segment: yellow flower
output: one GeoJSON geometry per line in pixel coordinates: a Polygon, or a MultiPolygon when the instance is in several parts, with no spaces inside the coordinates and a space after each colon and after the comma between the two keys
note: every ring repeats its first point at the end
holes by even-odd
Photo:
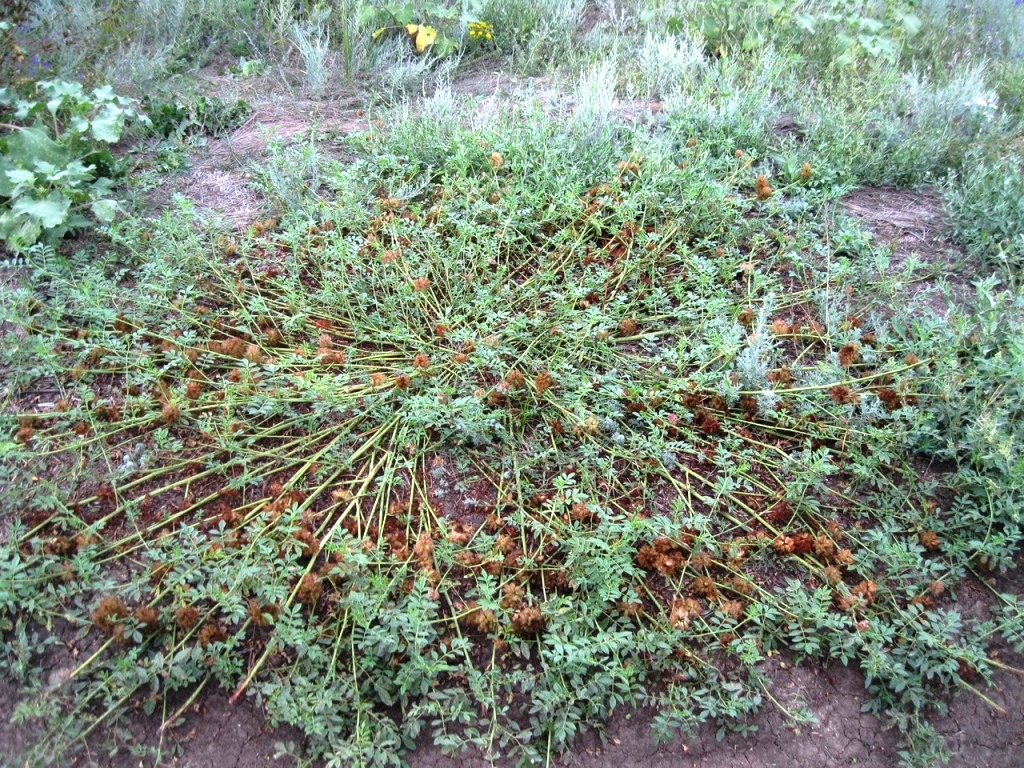
{"type": "Polygon", "coordinates": [[[472,38],[493,41],[493,25],[485,21],[475,21],[468,24],[469,36],[472,38]]]}
{"type": "Polygon", "coordinates": [[[413,40],[417,52],[422,53],[435,42],[438,34],[436,29],[428,25],[416,24],[409,24],[405,26],[406,31],[413,40]]]}

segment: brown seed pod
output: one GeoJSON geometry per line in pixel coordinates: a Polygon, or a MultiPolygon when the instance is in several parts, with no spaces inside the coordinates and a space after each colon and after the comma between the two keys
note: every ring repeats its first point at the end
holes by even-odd
{"type": "Polygon", "coordinates": [[[296,593],[296,598],[304,605],[311,606],[315,604],[321,596],[324,588],[315,573],[308,573],[303,576],[296,593]]]}
{"type": "Polygon", "coordinates": [[[545,371],[538,374],[535,379],[535,388],[538,395],[542,394],[546,391],[554,386],[555,382],[551,374],[545,371]]]}
{"type": "Polygon", "coordinates": [[[142,632],[149,634],[157,631],[160,626],[158,610],[154,607],[150,606],[139,606],[134,613],[134,618],[140,623],[142,632]]]}
{"type": "Polygon", "coordinates": [[[545,627],[547,622],[540,609],[535,605],[528,605],[521,608],[514,613],[511,620],[512,630],[517,636],[524,637],[540,633],[545,627]]]}
{"type": "Polygon", "coordinates": [[[102,632],[114,636],[119,628],[123,633],[123,627],[120,626],[121,621],[129,615],[128,609],[121,598],[116,596],[108,596],[101,599],[91,614],[91,620],[102,632]]]}
{"type": "Polygon", "coordinates": [[[231,337],[219,343],[219,351],[224,355],[235,358],[240,358],[244,356],[246,349],[246,344],[241,338],[235,337],[231,337]]]}
{"type": "Polygon", "coordinates": [[[187,632],[192,630],[198,623],[200,619],[199,611],[195,607],[186,605],[180,607],[176,610],[174,615],[177,625],[183,630],[187,632]]]}
{"type": "Polygon", "coordinates": [[[838,355],[839,363],[841,367],[846,368],[853,364],[858,358],[860,349],[859,345],[852,343],[847,343],[840,348],[838,355]]]}
{"type": "Polygon", "coordinates": [[[621,335],[628,337],[636,335],[639,329],[639,326],[636,320],[631,318],[627,318],[620,321],[618,325],[621,335]]]}
{"type": "Polygon", "coordinates": [[[673,601],[671,606],[669,618],[669,624],[674,628],[683,630],[689,627],[693,619],[699,617],[703,611],[703,606],[699,601],[691,598],[681,598],[673,601]]]}
{"type": "Polygon", "coordinates": [[[227,637],[227,632],[219,623],[206,623],[200,630],[198,634],[198,642],[201,647],[207,647],[211,644],[224,641],[227,637]]]}

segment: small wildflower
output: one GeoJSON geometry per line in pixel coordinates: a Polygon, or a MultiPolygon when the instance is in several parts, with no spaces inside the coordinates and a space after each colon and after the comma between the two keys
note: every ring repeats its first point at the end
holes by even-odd
{"type": "Polygon", "coordinates": [[[755,186],[757,198],[763,201],[769,199],[772,195],[774,191],[766,176],[762,174],[757,176],[755,186]]]}
{"type": "Polygon", "coordinates": [[[485,41],[493,41],[493,25],[486,21],[473,21],[468,23],[468,33],[470,38],[485,41]]]}
{"type": "Polygon", "coordinates": [[[495,151],[490,154],[489,158],[489,162],[492,167],[496,170],[501,168],[504,163],[504,159],[502,154],[496,151],[495,151]]]}
{"type": "Polygon", "coordinates": [[[426,354],[422,353],[418,353],[413,360],[413,367],[421,369],[427,369],[430,365],[430,359],[426,354]]]}
{"type": "Polygon", "coordinates": [[[421,291],[425,290],[429,287],[431,283],[429,279],[430,278],[422,277],[415,280],[412,283],[414,291],[421,291]]]}

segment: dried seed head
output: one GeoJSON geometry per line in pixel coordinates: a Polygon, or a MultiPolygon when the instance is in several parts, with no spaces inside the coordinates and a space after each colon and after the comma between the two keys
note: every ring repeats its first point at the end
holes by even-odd
{"type": "Polygon", "coordinates": [[[837,404],[856,404],[858,399],[855,393],[847,387],[843,385],[837,385],[832,387],[828,390],[830,398],[837,404]]]}
{"type": "Polygon", "coordinates": [[[201,628],[198,634],[198,642],[200,646],[205,648],[214,643],[225,641],[228,632],[219,624],[215,623],[208,623],[201,628]]]}
{"type": "Polygon", "coordinates": [[[175,612],[175,621],[182,630],[186,631],[190,631],[198,624],[200,617],[198,610],[194,607],[185,605],[178,608],[175,612]]]}
{"type": "Polygon", "coordinates": [[[857,359],[859,355],[859,345],[852,343],[847,343],[839,350],[838,357],[839,363],[841,367],[846,368],[853,364],[857,359]]]}
{"type": "Polygon", "coordinates": [[[162,407],[161,414],[162,420],[166,423],[173,423],[179,420],[181,415],[181,409],[176,403],[168,402],[162,407]]]}
{"type": "Polygon", "coordinates": [[[413,360],[413,368],[424,369],[429,368],[430,364],[430,359],[425,353],[418,353],[413,360]]]}
{"type": "Polygon", "coordinates": [[[700,616],[703,610],[702,604],[697,600],[690,598],[683,598],[674,600],[671,607],[669,618],[669,622],[671,626],[677,629],[685,630],[689,627],[692,620],[700,616]]]}
{"type": "Polygon", "coordinates": [[[142,631],[148,634],[151,634],[159,629],[159,613],[156,608],[149,606],[141,606],[134,611],[134,617],[141,626],[142,631]]]}
{"type": "Polygon", "coordinates": [[[262,604],[258,601],[254,599],[249,599],[247,607],[247,612],[254,625],[259,626],[267,626],[273,623],[280,611],[280,607],[275,604],[262,604]]]}
{"type": "Polygon", "coordinates": [[[535,388],[538,395],[542,394],[547,390],[553,387],[555,383],[553,378],[550,373],[545,371],[538,374],[535,379],[535,388]]]}
{"type": "Polygon", "coordinates": [[[755,186],[756,194],[758,199],[763,201],[769,199],[772,195],[774,191],[766,176],[762,174],[757,176],[755,186]]]}
{"type": "Polygon", "coordinates": [[[702,597],[711,598],[717,596],[718,591],[713,578],[709,576],[699,576],[694,580],[693,587],[694,593],[702,597]]]}
{"type": "Polygon", "coordinates": [[[306,573],[300,582],[296,595],[297,599],[304,605],[311,606],[315,604],[322,595],[323,587],[315,573],[306,573]]]}
{"type": "Polygon", "coordinates": [[[315,557],[320,552],[320,543],[316,536],[310,531],[304,528],[300,528],[293,533],[294,539],[302,544],[302,555],[307,558],[315,557]]]}
{"type": "Polygon", "coordinates": [[[829,566],[824,568],[822,573],[827,585],[834,586],[842,581],[842,575],[840,570],[834,566],[829,566]]]}
{"type": "Polygon", "coordinates": [[[627,601],[620,601],[616,603],[616,608],[623,617],[634,619],[641,617],[644,613],[643,604],[639,602],[627,601]]]}
{"type": "Polygon", "coordinates": [[[539,607],[532,605],[528,605],[517,610],[513,615],[511,620],[513,633],[520,637],[524,637],[536,634],[542,631],[546,625],[546,621],[539,607]]]}
{"type": "Polygon", "coordinates": [[[884,405],[887,411],[892,411],[897,410],[902,406],[902,402],[898,393],[892,389],[888,388],[884,388],[877,391],[876,395],[881,403],[884,405]]]}
{"type": "Polygon", "coordinates": [[[868,605],[872,604],[876,600],[878,589],[876,583],[870,580],[863,580],[851,589],[851,594],[858,596],[868,605]]]}
{"type": "Polygon", "coordinates": [[[124,630],[120,626],[120,622],[128,616],[128,611],[122,599],[116,596],[108,596],[101,599],[92,613],[91,618],[93,622],[99,629],[107,634],[114,635],[118,629],[124,630]]]}
{"type": "Polygon", "coordinates": [[[619,332],[624,336],[634,336],[638,331],[639,326],[636,320],[629,318],[619,321],[619,332]]]}
{"type": "Polygon", "coordinates": [[[718,605],[717,609],[721,612],[736,620],[742,619],[744,612],[744,602],[737,600],[730,600],[722,602],[718,605]]]}
{"type": "Polygon", "coordinates": [[[836,553],[836,547],[831,538],[824,534],[820,534],[814,538],[814,551],[817,556],[825,561],[829,559],[836,553]]]}
{"type": "Polygon", "coordinates": [[[475,630],[482,633],[492,633],[497,631],[498,627],[497,617],[492,609],[482,609],[474,600],[466,605],[467,611],[462,617],[462,622],[466,625],[475,630]]]}
{"type": "Polygon", "coordinates": [[[232,337],[225,340],[220,343],[220,352],[225,355],[235,358],[242,358],[246,349],[246,343],[240,338],[236,337],[232,337]]]}
{"type": "Polygon", "coordinates": [[[414,291],[422,291],[427,289],[431,285],[431,281],[426,277],[421,277],[414,280],[412,284],[414,291]]]}

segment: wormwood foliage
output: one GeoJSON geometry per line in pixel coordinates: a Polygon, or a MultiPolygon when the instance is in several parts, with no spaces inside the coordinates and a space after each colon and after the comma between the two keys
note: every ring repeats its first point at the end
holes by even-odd
{"type": "MultiPolygon", "coordinates": [[[[1003,568],[1021,537],[1011,498],[992,515],[978,505],[1020,472],[1009,447],[1012,404],[988,432],[940,439],[981,407],[977,388],[992,372],[972,361],[969,344],[987,344],[1020,366],[1019,331],[1010,314],[979,329],[922,324],[873,306],[871,261],[836,253],[810,164],[786,181],[769,179],[761,159],[671,124],[657,137],[580,124],[561,126],[527,111],[469,128],[468,115],[440,121],[428,112],[352,141],[355,163],[329,172],[293,215],[255,222],[242,238],[204,230],[185,203],[160,221],[126,223],[112,237],[136,263],[132,282],[103,261],[49,259],[8,311],[33,340],[18,347],[20,415],[8,418],[6,478],[25,495],[0,557],[0,617],[5,634],[4,666],[38,694],[19,714],[26,719],[49,713],[33,759],[70,752],[138,706],[174,725],[200,691],[216,686],[258,699],[273,722],[297,725],[328,765],[396,764],[422,733],[453,753],[471,744],[489,755],[539,761],[623,705],[657,704],[657,738],[710,721],[729,728],[772,695],[759,663],[780,648],[864,670],[873,707],[914,723],[946,690],[989,675],[985,639],[998,631],[1019,641],[1019,606],[1008,600],[999,623],[975,625],[959,616],[946,593],[970,568],[1003,568]],[[37,678],[43,637],[59,616],[84,652],[59,685],[37,678]],[[952,475],[922,470],[931,455],[956,462],[952,475]],[[53,376],[58,391],[31,396],[33,378],[53,376]]],[[[988,286],[993,308],[1014,299],[988,286]]]]}

